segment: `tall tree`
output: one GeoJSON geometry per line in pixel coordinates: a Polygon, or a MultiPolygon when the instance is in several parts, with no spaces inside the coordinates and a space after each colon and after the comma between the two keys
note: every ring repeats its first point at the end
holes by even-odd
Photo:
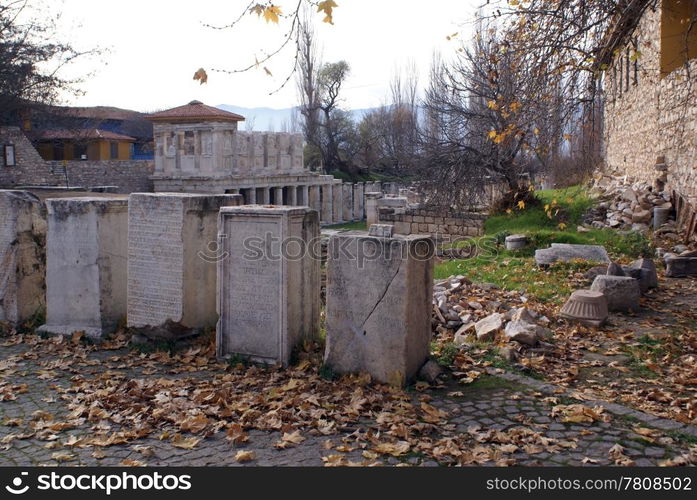
{"type": "Polygon", "coordinates": [[[77,92],[76,85],[79,81],[61,76],[61,69],[77,58],[96,51],[78,51],[70,43],[57,41],[56,25],[35,11],[30,0],[12,0],[0,5],[0,123],[9,124],[17,124],[22,111],[30,107],[55,102],[60,95],[66,92],[77,92]]]}
{"type": "Polygon", "coordinates": [[[298,48],[298,55],[296,69],[296,76],[297,90],[300,102],[299,111],[302,118],[301,125],[307,143],[306,158],[310,167],[314,169],[318,167],[321,162],[320,119],[320,99],[318,83],[318,75],[321,65],[315,40],[315,34],[309,14],[305,12],[299,27],[298,48]]]}

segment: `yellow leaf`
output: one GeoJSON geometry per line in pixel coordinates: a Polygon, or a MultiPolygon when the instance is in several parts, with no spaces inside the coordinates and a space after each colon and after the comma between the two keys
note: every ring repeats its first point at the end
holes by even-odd
{"type": "Polygon", "coordinates": [[[254,459],[255,455],[253,451],[241,450],[237,452],[235,456],[235,460],[239,463],[243,463],[248,462],[254,459]]]}
{"type": "Polygon", "coordinates": [[[497,110],[499,109],[499,105],[493,100],[489,100],[487,104],[488,108],[493,110],[497,110]]]}
{"type": "Polygon", "coordinates": [[[534,128],[533,132],[535,135],[539,135],[539,130],[538,128],[534,128]]]}
{"type": "Polygon", "coordinates": [[[566,229],[567,225],[563,222],[558,224],[558,228],[562,231],[566,229]]]}
{"type": "Polygon", "coordinates": [[[525,209],[525,202],[523,200],[519,200],[517,204],[518,208],[521,210],[525,209]]]}
{"type": "Polygon", "coordinates": [[[139,467],[144,467],[148,465],[144,462],[139,460],[131,459],[125,459],[120,462],[120,465],[126,466],[139,467]]]}
{"type": "Polygon", "coordinates": [[[492,130],[488,132],[488,137],[491,139],[495,139],[497,135],[497,132],[494,130],[492,130]]]}
{"type": "Polygon", "coordinates": [[[317,12],[324,12],[325,16],[322,22],[328,23],[333,25],[333,9],[339,6],[332,0],[323,0],[317,4],[318,8],[317,7],[317,12]]]}
{"type": "Polygon", "coordinates": [[[267,23],[269,22],[278,23],[279,21],[279,17],[282,13],[280,7],[271,4],[263,10],[263,14],[264,18],[267,23]]]}
{"type": "Polygon", "coordinates": [[[75,455],[73,454],[62,452],[64,453],[58,452],[51,454],[52,459],[58,462],[63,462],[73,460],[75,459],[75,455]]]}
{"type": "Polygon", "coordinates": [[[206,71],[202,68],[199,68],[195,73],[193,77],[194,80],[199,80],[201,85],[202,84],[207,83],[207,75],[206,71]]]}
{"type": "Polygon", "coordinates": [[[379,443],[374,449],[375,452],[382,454],[389,454],[394,456],[398,456],[406,454],[409,451],[410,447],[409,443],[405,441],[399,441],[395,443],[379,443]]]}
{"type": "Polygon", "coordinates": [[[171,444],[176,447],[184,449],[192,449],[202,440],[199,438],[183,438],[182,434],[176,433],[171,440],[171,444]]]}
{"type": "Polygon", "coordinates": [[[304,441],[305,439],[304,437],[300,435],[300,431],[297,430],[291,433],[284,433],[282,437],[283,442],[284,441],[291,442],[295,444],[298,444],[304,441]]]}

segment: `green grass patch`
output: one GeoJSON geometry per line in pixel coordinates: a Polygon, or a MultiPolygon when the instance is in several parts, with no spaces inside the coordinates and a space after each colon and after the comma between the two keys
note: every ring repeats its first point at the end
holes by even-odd
{"type": "Polygon", "coordinates": [[[553,243],[562,243],[604,246],[614,260],[626,261],[644,255],[653,255],[653,249],[647,237],[639,233],[622,234],[610,229],[586,229],[579,232],[578,225],[582,222],[583,216],[594,203],[583,186],[576,186],[571,188],[539,191],[537,195],[542,202],[540,206],[514,210],[507,214],[493,215],[485,223],[485,235],[451,245],[462,248],[466,258],[444,261],[436,265],[435,276],[438,280],[453,275],[462,274],[476,282],[490,282],[508,290],[521,290],[542,301],[561,302],[578,286],[569,284],[569,275],[584,271],[597,264],[591,262],[559,263],[543,271],[535,265],[533,257],[535,249],[548,247],[553,243]],[[505,237],[512,234],[524,234],[528,236],[529,243],[525,249],[514,251],[505,250],[505,237]],[[545,209],[545,204],[551,212],[551,218],[545,209]]]}
{"type": "Polygon", "coordinates": [[[697,445],[697,436],[692,435],[673,430],[670,430],[665,432],[666,435],[678,441],[692,445],[697,445]]]}
{"type": "Polygon", "coordinates": [[[462,274],[475,282],[485,282],[495,284],[505,290],[516,290],[525,292],[544,302],[560,303],[565,300],[571,292],[577,288],[573,283],[569,283],[568,279],[570,274],[584,272],[595,264],[591,262],[579,262],[559,263],[544,270],[537,267],[533,259],[526,257],[509,257],[504,254],[491,259],[487,259],[483,257],[470,259],[446,261],[436,266],[435,275],[437,279],[443,278],[453,275],[462,274]]]}
{"type": "Polygon", "coordinates": [[[459,347],[455,343],[449,342],[441,344],[431,343],[431,352],[438,364],[446,367],[451,365],[459,351],[459,347]]]}

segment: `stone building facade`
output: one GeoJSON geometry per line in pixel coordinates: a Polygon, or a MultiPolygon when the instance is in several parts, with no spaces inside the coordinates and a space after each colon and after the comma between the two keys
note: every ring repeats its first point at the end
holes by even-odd
{"type": "Polygon", "coordinates": [[[697,206],[697,85],[694,80],[697,73],[697,30],[688,28],[697,18],[697,3],[693,0],[649,0],[633,3],[637,7],[618,20],[614,29],[622,33],[609,33],[608,38],[611,42],[599,60],[604,70],[603,88],[605,97],[604,118],[604,140],[606,169],[611,173],[625,175],[654,184],[657,188],[670,190],[693,206],[697,206]]]}
{"type": "Polygon", "coordinates": [[[382,191],[381,182],[346,184],[330,175],[323,175],[305,168],[303,158],[303,138],[301,134],[239,131],[237,125],[244,117],[193,101],[188,104],[150,115],[154,130],[155,160],[71,161],[45,161],[18,127],[0,127],[0,151],[5,145],[13,148],[15,160],[11,166],[0,160],[0,188],[65,188],[116,193],[155,192],[203,193],[214,194],[241,194],[246,204],[300,206],[307,206],[319,212],[321,223],[326,225],[365,219],[365,193],[382,191]]]}
{"type": "Polygon", "coordinates": [[[320,212],[322,223],[329,224],[362,219],[363,213],[354,213],[353,196],[344,196],[345,186],[331,175],[321,175],[305,168],[303,158],[303,134],[239,131],[237,125],[245,117],[205,105],[197,100],[184,105],[150,115],[154,128],[155,152],[155,170],[152,178],[155,192],[242,193],[246,204],[308,206],[320,212]]]}

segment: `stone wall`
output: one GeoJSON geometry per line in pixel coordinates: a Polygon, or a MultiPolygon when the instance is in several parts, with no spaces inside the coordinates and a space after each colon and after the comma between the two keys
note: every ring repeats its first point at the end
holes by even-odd
{"type": "Polygon", "coordinates": [[[15,188],[21,186],[62,186],[90,188],[96,186],[118,186],[116,192],[123,193],[153,191],[153,185],[150,178],[154,170],[154,160],[71,161],[44,161],[24,134],[18,127],[0,127],[0,145],[11,144],[15,145],[16,166],[5,166],[4,161],[0,161],[0,188],[15,188]]]}
{"type": "Polygon", "coordinates": [[[55,178],[48,168],[46,163],[41,157],[31,143],[18,127],[0,127],[0,150],[5,145],[11,144],[15,146],[16,166],[5,166],[4,159],[0,159],[0,188],[12,188],[19,185],[35,184],[36,185],[47,185],[55,182],[55,178]]]}
{"type": "Polygon", "coordinates": [[[694,203],[697,199],[697,143],[694,138],[697,131],[697,101],[694,86],[687,77],[688,73],[693,81],[697,66],[697,59],[690,60],[689,68],[681,67],[667,74],[661,72],[661,21],[663,2],[657,2],[657,9],[647,9],[635,31],[629,38],[628,43],[619,50],[604,76],[605,109],[604,118],[605,162],[610,173],[630,176],[653,184],[660,174],[654,167],[660,157],[664,157],[668,175],[666,187],[684,195],[694,203]],[[634,57],[636,50],[640,51],[638,57],[634,57]],[[627,79],[627,65],[630,73],[627,79]]]}
{"type": "Polygon", "coordinates": [[[459,238],[481,236],[484,232],[484,223],[487,215],[475,213],[444,212],[426,209],[397,209],[390,207],[379,207],[378,212],[378,223],[394,225],[394,231],[399,234],[430,234],[442,237],[459,238]]]}
{"type": "Polygon", "coordinates": [[[154,160],[103,160],[101,161],[69,161],[65,163],[58,161],[45,162],[57,178],[57,185],[65,185],[67,172],[67,181],[70,186],[81,186],[87,188],[98,186],[116,186],[117,188],[114,192],[127,194],[134,192],[153,192],[153,181],[149,178],[153,175],[154,165],[154,160]]]}

